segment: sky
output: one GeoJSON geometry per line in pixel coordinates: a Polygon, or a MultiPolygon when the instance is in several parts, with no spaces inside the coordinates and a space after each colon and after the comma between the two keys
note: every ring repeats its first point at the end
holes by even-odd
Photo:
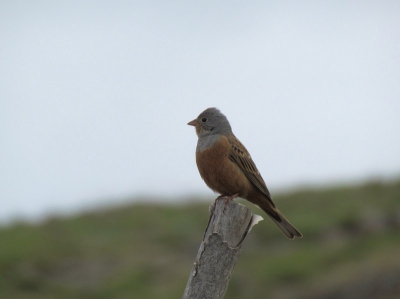
{"type": "Polygon", "coordinates": [[[216,197],[201,180],[195,162],[196,134],[187,124],[207,107],[218,107],[228,118],[235,134],[249,150],[272,194],[304,185],[321,186],[338,182],[353,182],[376,178],[388,178],[400,176],[400,1],[216,1],[0,1],[0,181],[0,222],[69,212],[96,206],[117,204],[125,198],[156,198],[167,201],[187,198],[196,193],[212,200],[216,197]]]}

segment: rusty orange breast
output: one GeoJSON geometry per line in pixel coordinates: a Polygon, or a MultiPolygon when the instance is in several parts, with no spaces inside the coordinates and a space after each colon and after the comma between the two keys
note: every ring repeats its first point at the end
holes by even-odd
{"type": "Polygon", "coordinates": [[[252,185],[237,165],[229,159],[229,154],[231,150],[231,145],[225,136],[221,136],[220,140],[216,142],[210,147],[202,151],[196,151],[196,162],[201,176],[209,188],[218,193],[229,196],[239,192],[239,197],[247,197],[248,192],[252,189],[252,185]]]}

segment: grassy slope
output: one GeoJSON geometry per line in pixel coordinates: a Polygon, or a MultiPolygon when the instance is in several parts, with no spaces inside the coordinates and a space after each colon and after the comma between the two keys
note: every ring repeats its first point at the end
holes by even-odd
{"type": "MultiPolygon", "coordinates": [[[[208,219],[208,204],[194,203],[183,205],[152,205],[138,204],[116,209],[88,213],[65,219],[52,219],[40,225],[17,224],[0,230],[0,298],[18,299],[79,298],[181,298],[208,219]]],[[[301,230],[305,237],[294,241],[287,240],[269,219],[257,224],[247,239],[237,266],[232,276],[226,298],[400,298],[400,289],[397,285],[400,272],[400,181],[389,183],[370,183],[362,186],[333,188],[321,190],[301,191],[275,197],[275,202],[293,224],[301,230]]],[[[254,212],[262,215],[262,211],[252,206],[254,212]]]]}

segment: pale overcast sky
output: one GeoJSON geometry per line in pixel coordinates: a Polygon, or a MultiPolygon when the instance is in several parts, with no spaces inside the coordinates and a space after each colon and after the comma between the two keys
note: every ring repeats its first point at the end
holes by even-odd
{"type": "Polygon", "coordinates": [[[246,145],[272,193],[303,184],[314,185],[360,181],[373,177],[393,177],[400,173],[400,1],[266,1],[1,1],[0,6],[0,221],[23,217],[36,217],[47,213],[69,211],[100,204],[110,204],[122,197],[148,194],[171,199],[190,194],[203,194],[212,201],[216,196],[205,186],[198,173],[194,156],[197,139],[193,128],[185,125],[207,107],[218,107],[227,116],[237,137],[246,145]]]}

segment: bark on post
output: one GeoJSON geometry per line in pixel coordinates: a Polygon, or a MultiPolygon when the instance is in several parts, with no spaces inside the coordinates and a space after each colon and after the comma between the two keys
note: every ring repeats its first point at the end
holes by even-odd
{"type": "Polygon", "coordinates": [[[207,227],[189,278],[183,297],[183,299],[219,299],[223,298],[228,286],[229,280],[238,259],[245,238],[253,225],[262,220],[261,216],[255,215],[246,207],[233,201],[228,202],[225,206],[224,200],[217,200],[215,209],[211,211],[209,222],[207,227]]]}

